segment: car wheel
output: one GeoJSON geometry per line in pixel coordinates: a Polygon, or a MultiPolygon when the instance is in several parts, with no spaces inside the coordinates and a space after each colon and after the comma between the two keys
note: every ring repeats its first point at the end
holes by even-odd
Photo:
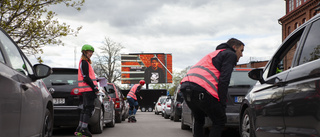
{"type": "Polygon", "coordinates": [[[53,117],[51,113],[48,109],[46,109],[44,121],[43,126],[42,133],[42,137],[50,137],[52,136],[53,128],[53,117]]]}
{"type": "Polygon", "coordinates": [[[153,110],[153,108],[149,107],[148,110],[148,112],[152,112],[153,110]]]}
{"type": "Polygon", "coordinates": [[[119,115],[115,117],[116,119],[116,123],[121,123],[122,121],[121,111],[119,115]]]}
{"type": "Polygon", "coordinates": [[[146,112],[146,108],[144,107],[142,107],[141,110],[142,112],[146,112]]]}
{"type": "Polygon", "coordinates": [[[185,124],[184,123],[184,118],[182,116],[181,121],[181,129],[184,130],[189,130],[190,128],[191,127],[185,124]]]}
{"type": "Polygon", "coordinates": [[[113,110],[112,117],[112,121],[109,123],[105,125],[108,127],[115,127],[115,110],[113,110]]]}
{"type": "Polygon", "coordinates": [[[241,126],[240,128],[241,132],[240,130],[241,137],[255,137],[253,126],[252,114],[251,113],[248,107],[244,112],[243,116],[240,122],[241,122],[240,124],[241,126]]]}
{"type": "Polygon", "coordinates": [[[164,118],[167,119],[168,119],[168,114],[167,116],[166,112],[164,112],[164,118]]]}
{"type": "Polygon", "coordinates": [[[96,113],[99,113],[98,118],[99,119],[97,123],[93,125],[92,124],[89,128],[91,132],[91,133],[96,134],[101,134],[103,130],[104,120],[104,115],[102,109],[103,108],[97,109],[98,112],[96,113]]]}
{"type": "Polygon", "coordinates": [[[179,117],[175,112],[173,116],[173,121],[176,122],[180,121],[179,120],[179,117]]]}

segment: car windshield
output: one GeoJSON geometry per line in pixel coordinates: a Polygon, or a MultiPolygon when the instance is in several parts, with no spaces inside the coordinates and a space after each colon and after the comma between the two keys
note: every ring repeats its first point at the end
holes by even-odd
{"type": "Polygon", "coordinates": [[[47,77],[43,79],[44,83],[47,85],[77,85],[78,83],[77,79],[78,75],[76,74],[52,74],[47,77]]]}
{"type": "Polygon", "coordinates": [[[108,93],[111,98],[115,98],[116,96],[116,94],[114,88],[112,84],[108,84],[108,87],[107,88],[109,89],[109,93],[108,93]]]}
{"type": "Polygon", "coordinates": [[[166,98],[160,98],[160,103],[163,103],[164,102],[166,98]]]}
{"type": "Polygon", "coordinates": [[[236,87],[243,86],[248,87],[253,86],[256,82],[256,81],[251,79],[251,78],[248,77],[248,71],[234,71],[231,76],[230,83],[229,82],[229,87],[236,87]]]}

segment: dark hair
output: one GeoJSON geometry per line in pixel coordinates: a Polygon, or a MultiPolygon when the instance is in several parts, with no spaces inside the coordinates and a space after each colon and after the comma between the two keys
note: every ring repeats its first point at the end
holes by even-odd
{"type": "Polygon", "coordinates": [[[154,57],[152,59],[151,57],[151,62],[154,60],[158,61],[158,59],[154,57]]]}
{"type": "Polygon", "coordinates": [[[239,40],[235,38],[230,38],[227,42],[227,44],[231,46],[232,47],[233,46],[240,47],[241,45],[245,46],[245,44],[239,40]]]}

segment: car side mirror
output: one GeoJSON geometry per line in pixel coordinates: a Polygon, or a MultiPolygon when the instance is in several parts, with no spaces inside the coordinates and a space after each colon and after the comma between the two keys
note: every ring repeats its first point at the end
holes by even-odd
{"type": "Polygon", "coordinates": [[[262,76],[263,72],[263,69],[261,68],[257,68],[252,70],[248,73],[248,75],[249,77],[254,80],[259,80],[260,83],[265,83],[265,82],[262,76]]]}
{"type": "Polygon", "coordinates": [[[52,69],[48,66],[43,64],[35,64],[33,67],[33,68],[35,72],[33,76],[32,77],[33,80],[35,80],[43,78],[48,76],[52,73],[52,69]]]}

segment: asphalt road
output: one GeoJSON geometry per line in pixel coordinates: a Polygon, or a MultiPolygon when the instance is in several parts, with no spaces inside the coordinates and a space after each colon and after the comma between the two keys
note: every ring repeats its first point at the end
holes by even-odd
{"type": "MultiPolygon", "coordinates": [[[[104,130],[102,134],[93,134],[93,137],[129,137],[127,136],[134,137],[188,137],[192,137],[192,131],[190,130],[181,130],[180,125],[181,127],[181,122],[174,122],[169,119],[165,119],[160,115],[155,115],[154,112],[142,112],[138,111],[136,116],[137,120],[137,123],[129,123],[126,121],[122,121],[122,123],[116,123],[115,127],[111,128],[104,128],[104,130]]],[[[61,128],[54,129],[53,133],[53,137],[74,137],[73,133],[75,129],[76,128],[65,127],[61,128]]],[[[223,137],[239,137],[239,136],[236,131],[232,131],[228,130],[223,133],[223,137]]]]}

